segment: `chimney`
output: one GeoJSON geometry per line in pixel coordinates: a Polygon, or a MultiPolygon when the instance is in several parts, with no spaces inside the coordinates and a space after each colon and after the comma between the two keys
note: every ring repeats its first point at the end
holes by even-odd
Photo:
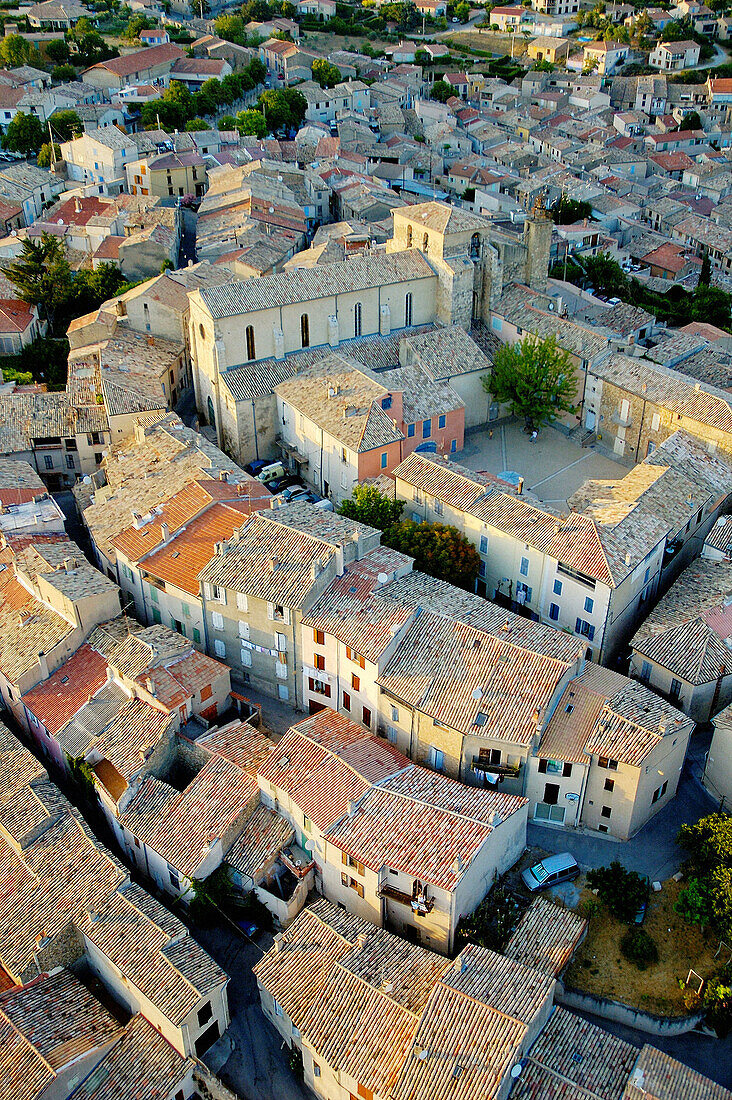
{"type": "Polygon", "coordinates": [[[274,947],[275,953],[279,954],[284,950],[285,944],[284,936],[280,933],[274,937],[274,947]]]}
{"type": "Polygon", "coordinates": [[[347,812],[349,817],[354,816],[357,810],[357,803],[353,800],[349,800],[347,806],[347,812]]]}
{"type": "Polygon", "coordinates": [[[49,676],[48,660],[44,652],[42,651],[38,653],[38,663],[40,668],[42,680],[47,680],[49,676]]]}
{"type": "Polygon", "coordinates": [[[358,950],[362,951],[366,948],[369,938],[367,933],[362,932],[357,935],[356,945],[358,950]]]}
{"type": "Polygon", "coordinates": [[[151,335],[148,335],[147,340],[148,347],[149,346],[154,347],[155,345],[155,337],[151,335]]]}
{"type": "Polygon", "coordinates": [[[219,473],[219,480],[222,482],[226,482],[228,478],[230,471],[226,470],[220,470],[219,473]]]}
{"type": "Polygon", "coordinates": [[[145,681],[147,692],[154,697],[156,696],[156,689],[152,679],[148,676],[145,681]]]}
{"type": "Polygon", "coordinates": [[[626,567],[629,567],[631,563],[631,556],[629,552],[626,552],[624,560],[626,567]]]}
{"type": "Polygon", "coordinates": [[[63,561],[62,566],[63,570],[68,572],[73,568],[74,564],[72,559],[66,558],[63,561]]]}
{"type": "Polygon", "coordinates": [[[268,570],[272,575],[276,570],[279,563],[277,557],[273,556],[268,561],[268,570]]]}
{"type": "Polygon", "coordinates": [[[659,722],[659,731],[661,735],[665,734],[667,726],[665,717],[662,717],[659,722]]]}
{"type": "Polygon", "coordinates": [[[133,527],[139,530],[143,525],[143,519],[141,514],[133,510],[132,515],[133,527]]]}
{"type": "Polygon", "coordinates": [[[81,213],[82,208],[81,199],[77,196],[74,201],[74,207],[77,214],[81,213]]]}
{"type": "Polygon", "coordinates": [[[517,490],[518,495],[521,495],[523,491],[524,481],[524,477],[519,477],[518,481],[517,490]]]}
{"type": "Polygon", "coordinates": [[[169,539],[170,535],[170,531],[168,523],[163,522],[160,526],[161,539],[164,543],[169,539]]]}

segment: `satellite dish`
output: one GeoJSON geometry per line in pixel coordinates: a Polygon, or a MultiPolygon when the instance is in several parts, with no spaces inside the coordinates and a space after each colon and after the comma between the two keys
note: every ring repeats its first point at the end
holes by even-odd
{"type": "Polygon", "coordinates": [[[386,584],[388,581],[388,574],[384,573],[385,572],[380,572],[377,576],[377,580],[379,584],[386,584]]]}
{"type": "Polygon", "coordinates": [[[418,1056],[419,1060],[425,1061],[429,1056],[429,1052],[426,1048],[420,1051],[418,1056]]]}
{"type": "Polygon", "coordinates": [[[85,475],[83,479],[83,484],[88,485],[92,483],[92,479],[89,475],[85,475]]]}
{"type": "Polygon", "coordinates": [[[519,1078],[522,1072],[522,1064],[518,1063],[513,1066],[510,1072],[511,1077],[515,1079],[519,1078]]]}
{"type": "Polygon", "coordinates": [[[483,693],[481,687],[477,687],[472,691],[472,696],[473,700],[477,701],[481,699],[483,693]]]}

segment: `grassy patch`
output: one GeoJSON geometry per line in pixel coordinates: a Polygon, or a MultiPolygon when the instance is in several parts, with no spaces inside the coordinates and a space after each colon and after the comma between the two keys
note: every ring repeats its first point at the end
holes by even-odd
{"type": "Polygon", "coordinates": [[[504,55],[510,55],[512,38],[515,38],[513,54],[515,58],[523,56],[527,53],[527,42],[520,33],[515,36],[488,31],[475,31],[464,32],[458,31],[450,34],[448,38],[443,40],[448,45],[457,44],[470,47],[475,50],[488,51],[504,55]]]}
{"type": "MultiPolygon", "coordinates": [[[[644,928],[656,943],[659,954],[658,961],[641,970],[622,954],[620,945],[628,926],[609,915],[604,908],[591,921],[586,939],[579,949],[566,977],[566,984],[579,990],[620,1001],[649,1012],[665,1015],[685,1015],[684,991],[678,983],[685,980],[689,969],[693,969],[707,981],[719,971],[726,958],[714,959],[719,939],[712,933],[703,934],[697,926],[687,925],[674,911],[673,906],[683,886],[671,879],[664,883],[660,894],[651,893],[644,928]]],[[[594,897],[589,890],[583,889],[580,902],[594,897]]]]}

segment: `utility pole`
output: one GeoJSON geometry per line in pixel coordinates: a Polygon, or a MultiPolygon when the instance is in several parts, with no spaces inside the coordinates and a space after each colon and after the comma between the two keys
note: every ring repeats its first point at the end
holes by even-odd
{"type": "Polygon", "coordinates": [[[51,150],[50,154],[51,164],[51,169],[54,173],[56,166],[55,149],[54,142],[53,138],[50,117],[48,120],[48,128],[51,150]]]}

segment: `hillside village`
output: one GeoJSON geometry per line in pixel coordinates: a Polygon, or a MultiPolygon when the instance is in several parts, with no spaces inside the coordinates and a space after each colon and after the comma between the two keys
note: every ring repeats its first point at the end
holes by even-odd
{"type": "Polygon", "coordinates": [[[732,14],[723,0],[594,5],[590,0],[525,0],[521,7],[423,1],[249,0],[239,7],[206,0],[45,1],[0,8],[0,1097],[10,1100],[596,1100],[732,1100],[727,830],[732,793],[732,14]]]}

